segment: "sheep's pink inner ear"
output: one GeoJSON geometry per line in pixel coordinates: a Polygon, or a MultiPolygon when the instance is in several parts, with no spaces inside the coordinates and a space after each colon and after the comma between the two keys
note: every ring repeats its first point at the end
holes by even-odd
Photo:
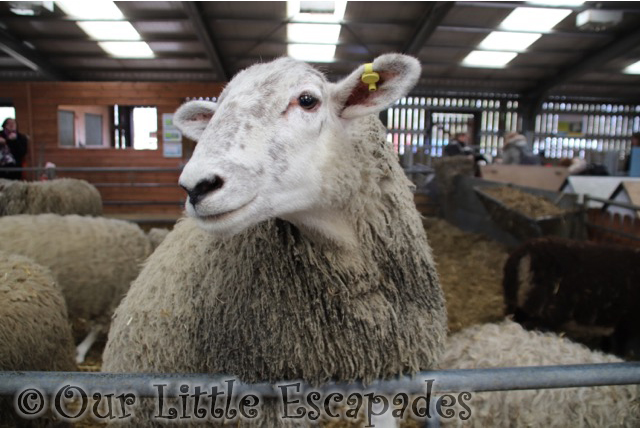
{"type": "Polygon", "coordinates": [[[366,105],[368,100],[374,98],[376,94],[381,88],[384,85],[385,79],[384,73],[380,73],[380,80],[376,83],[377,87],[376,91],[369,91],[369,85],[364,83],[361,81],[355,86],[347,100],[344,107],[347,107],[355,105],[366,105]]]}
{"type": "Polygon", "coordinates": [[[199,113],[188,119],[191,121],[197,122],[204,121],[205,121],[209,122],[213,115],[213,113],[199,113]]]}

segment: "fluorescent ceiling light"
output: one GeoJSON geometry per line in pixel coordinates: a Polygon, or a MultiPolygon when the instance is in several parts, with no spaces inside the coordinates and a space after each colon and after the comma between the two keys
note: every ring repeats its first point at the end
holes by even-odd
{"type": "Polygon", "coordinates": [[[287,15],[291,20],[293,22],[320,22],[335,23],[339,22],[343,19],[346,8],[347,1],[320,2],[308,1],[302,1],[295,0],[291,1],[287,1],[287,15]],[[323,7],[318,7],[320,3],[323,7]],[[301,12],[301,10],[307,11],[309,12],[301,12]],[[320,12],[319,10],[323,10],[325,12],[320,12]],[[318,10],[318,12],[314,12],[314,10],[318,10]]]}
{"type": "Polygon", "coordinates": [[[566,9],[556,9],[534,8],[520,7],[515,9],[504,19],[499,28],[503,30],[520,31],[525,31],[548,32],[560,22],[568,16],[573,11],[566,9]]]}
{"type": "Polygon", "coordinates": [[[139,34],[132,25],[132,24],[126,21],[78,21],[77,25],[81,27],[92,39],[97,40],[140,40],[141,38],[139,34]]]}
{"type": "Polygon", "coordinates": [[[502,68],[514,58],[518,55],[514,52],[502,52],[480,51],[473,51],[462,61],[462,65],[472,67],[495,68],[502,68]]]}
{"type": "Polygon", "coordinates": [[[302,44],[288,44],[288,54],[289,56],[300,60],[314,62],[332,62],[334,59],[336,47],[335,45],[324,45],[302,44]]]}
{"type": "Polygon", "coordinates": [[[293,23],[287,25],[287,38],[289,42],[304,43],[336,43],[339,37],[341,25],[335,24],[309,24],[293,23]]]}
{"type": "Polygon", "coordinates": [[[479,45],[480,48],[501,51],[510,51],[521,52],[527,49],[532,44],[541,37],[542,34],[538,33],[524,33],[510,32],[494,31],[487,36],[479,45]]]}
{"type": "Polygon", "coordinates": [[[624,73],[629,74],[640,74],[640,61],[638,61],[626,67],[623,71],[624,73]]]}
{"type": "Polygon", "coordinates": [[[153,58],[154,54],[147,43],[141,41],[137,42],[117,41],[108,41],[104,42],[98,42],[102,49],[103,49],[114,57],[121,58],[153,58]]]}
{"type": "Polygon", "coordinates": [[[113,1],[103,0],[65,0],[63,1],[56,1],[56,5],[62,9],[66,14],[75,19],[90,20],[122,20],[124,17],[119,9],[114,3],[113,1]]]}

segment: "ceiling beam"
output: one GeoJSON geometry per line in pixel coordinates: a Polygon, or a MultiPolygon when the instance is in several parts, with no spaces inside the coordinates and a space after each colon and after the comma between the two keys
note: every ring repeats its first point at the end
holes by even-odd
{"type": "Polygon", "coordinates": [[[563,2],[559,2],[555,5],[548,2],[537,4],[533,2],[529,2],[491,1],[459,1],[455,3],[459,6],[482,8],[514,9],[521,7],[533,8],[556,9],[570,9],[574,11],[580,11],[588,9],[613,10],[617,10],[625,12],[636,13],[640,11],[640,6],[636,4],[638,2],[624,2],[616,1],[592,2],[593,4],[583,4],[574,6],[563,4],[563,2]]]}
{"type": "Polygon", "coordinates": [[[49,63],[46,59],[42,57],[35,51],[26,46],[24,43],[18,40],[5,30],[0,28],[0,50],[12,57],[28,68],[37,72],[47,79],[57,81],[69,80],[67,76],[49,63]]]}
{"type": "MultiPolygon", "coordinates": [[[[319,63],[323,69],[340,68],[351,71],[363,62],[352,55],[348,58],[338,58],[338,62],[332,63],[319,63]]],[[[493,74],[498,74],[503,71],[508,72],[515,70],[519,71],[542,72],[548,72],[555,69],[555,66],[543,65],[517,65],[504,69],[493,69],[489,71],[493,74]]],[[[261,62],[265,62],[272,59],[277,59],[279,55],[234,55],[236,54],[225,57],[229,63],[237,63],[245,61],[250,63],[261,62]]],[[[434,67],[450,67],[458,62],[423,60],[421,63],[423,67],[433,66],[434,67]]],[[[538,81],[534,78],[524,78],[532,83],[538,81]]],[[[477,69],[479,74],[485,74],[482,72],[488,70],[477,69]]],[[[72,57],[84,57],[81,55],[75,55],[72,57]]],[[[70,58],[73,56],[67,55],[65,56],[70,58]]],[[[306,61],[312,63],[314,61],[306,61]]]]}
{"type": "MultiPolygon", "coordinates": [[[[0,21],[13,25],[19,25],[28,22],[48,23],[53,22],[78,22],[77,18],[65,16],[28,16],[4,15],[0,14],[0,21]]],[[[248,17],[231,17],[218,16],[210,18],[210,22],[214,23],[241,24],[270,24],[272,25],[289,23],[289,19],[278,19],[270,17],[263,18],[254,16],[248,17]]],[[[377,19],[357,20],[343,20],[339,22],[356,25],[404,26],[413,24],[414,20],[400,19],[377,19]]],[[[133,24],[162,23],[186,22],[190,19],[182,14],[179,15],[156,18],[149,16],[127,17],[128,21],[133,24]]],[[[318,23],[317,21],[301,19],[296,19],[296,23],[318,23]]]]}
{"type": "Polygon", "coordinates": [[[225,69],[220,58],[219,50],[216,46],[208,26],[203,18],[204,14],[200,5],[199,2],[191,1],[184,1],[182,4],[185,11],[195,29],[197,37],[204,46],[208,58],[212,65],[214,71],[221,81],[228,81],[229,79],[228,74],[225,69]]]}
{"type": "Polygon", "coordinates": [[[562,6],[561,1],[559,5],[554,5],[546,3],[542,4],[517,2],[503,1],[484,1],[480,2],[470,1],[460,1],[455,3],[459,6],[463,6],[481,8],[499,8],[514,9],[519,7],[538,8],[551,9],[551,8],[574,9],[583,9],[582,5],[575,7],[563,5],[562,6]]]}
{"type": "MultiPolygon", "coordinates": [[[[517,30],[523,33],[539,33],[546,35],[564,37],[574,37],[599,39],[615,37],[615,33],[608,31],[603,31],[597,32],[553,30],[544,31],[524,30],[517,30]]],[[[463,26],[442,25],[437,29],[445,31],[467,33],[476,33],[487,34],[497,30],[497,28],[493,27],[463,26]]]]}
{"type": "Polygon", "coordinates": [[[410,55],[417,55],[421,49],[442,22],[444,18],[454,5],[456,3],[448,1],[449,2],[429,2],[425,12],[419,21],[418,25],[412,37],[403,48],[403,52],[410,55]]]}
{"type": "Polygon", "coordinates": [[[559,72],[549,79],[541,81],[523,94],[523,98],[537,111],[543,99],[554,87],[571,81],[629,52],[640,44],[640,28],[636,27],[635,28],[622,34],[614,40],[595,51],[590,52],[585,55],[581,59],[564,69],[559,70],[559,72]]]}
{"type": "MultiPolygon", "coordinates": [[[[82,37],[65,35],[61,35],[54,38],[42,36],[30,37],[29,40],[34,44],[55,42],[56,43],[80,43],[95,44],[95,40],[87,36],[82,37]]],[[[196,36],[188,36],[146,35],[144,39],[147,43],[200,43],[196,36]]],[[[478,46],[474,47],[467,44],[433,45],[431,44],[423,47],[445,51],[462,50],[469,51],[473,50],[490,51],[493,49],[486,49],[478,46]]],[[[543,50],[526,50],[522,52],[528,55],[537,55],[542,56],[550,54],[572,55],[576,55],[576,51],[571,49],[545,49],[543,50]]],[[[218,42],[229,42],[256,43],[256,38],[242,37],[242,35],[234,35],[232,36],[222,36],[218,38],[218,42]]],[[[379,41],[372,43],[368,43],[367,46],[378,51],[385,50],[397,49],[395,41],[379,41]]],[[[350,48],[363,46],[363,42],[354,34],[347,24],[344,24],[346,29],[351,32],[356,41],[350,42],[338,41],[335,45],[350,48]]],[[[260,37],[259,44],[285,45],[289,43],[284,39],[271,37],[271,34],[260,37]]],[[[156,53],[156,57],[166,56],[167,57],[193,56],[193,52],[164,52],[156,53]]],[[[70,52],[66,52],[62,55],[75,56],[79,56],[70,52]]],[[[102,52],[97,52],[93,55],[102,55],[102,52]]],[[[439,29],[445,28],[440,25],[439,29]]]]}

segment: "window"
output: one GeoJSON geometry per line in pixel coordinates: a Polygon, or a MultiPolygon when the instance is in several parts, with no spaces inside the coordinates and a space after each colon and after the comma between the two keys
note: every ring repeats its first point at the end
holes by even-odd
{"type": "Polygon", "coordinates": [[[0,126],[4,121],[5,119],[10,118],[15,118],[15,108],[10,106],[3,106],[1,107],[0,108],[0,126]]]}
{"type": "Polygon", "coordinates": [[[158,117],[156,107],[149,106],[97,105],[92,106],[72,105],[60,105],[58,109],[58,141],[60,147],[114,148],[119,149],[158,150],[157,134],[158,117]]]}
{"type": "Polygon", "coordinates": [[[133,148],[137,150],[155,150],[158,148],[157,141],[157,125],[158,121],[157,114],[157,109],[154,107],[135,107],[133,110],[133,148]]]}
{"type": "Polygon", "coordinates": [[[85,113],[84,117],[85,123],[85,142],[86,146],[98,146],[98,147],[103,145],[103,137],[102,139],[103,131],[103,116],[101,115],[89,113],[85,113]]]}
{"type": "Polygon", "coordinates": [[[60,146],[67,147],[75,147],[75,115],[73,111],[59,110],[58,113],[58,126],[59,142],[60,146]]]}

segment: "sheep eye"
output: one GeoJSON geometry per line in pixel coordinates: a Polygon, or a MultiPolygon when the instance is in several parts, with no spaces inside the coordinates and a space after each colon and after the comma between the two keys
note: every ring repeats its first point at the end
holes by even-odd
{"type": "Polygon", "coordinates": [[[301,107],[307,110],[311,110],[312,109],[317,105],[319,100],[313,96],[305,93],[299,96],[298,100],[301,107]]]}

